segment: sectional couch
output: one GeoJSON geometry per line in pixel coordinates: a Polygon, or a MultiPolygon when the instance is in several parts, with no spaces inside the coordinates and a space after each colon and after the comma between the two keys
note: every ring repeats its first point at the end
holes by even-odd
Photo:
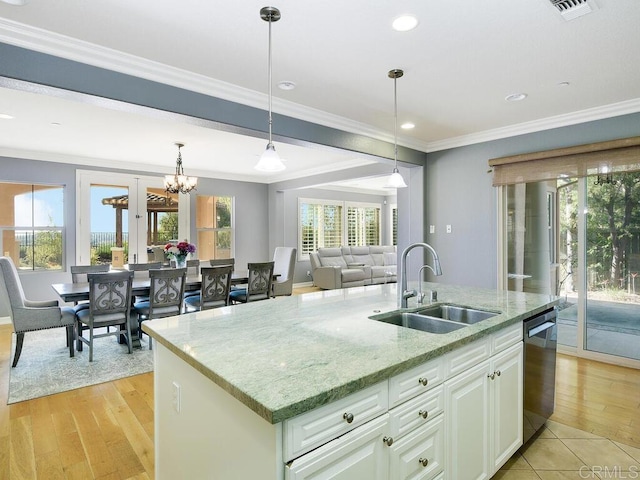
{"type": "Polygon", "coordinates": [[[314,285],[324,289],[333,289],[393,282],[397,282],[397,251],[395,246],[364,246],[362,247],[351,247],[319,248],[317,252],[310,253],[311,272],[314,285]]]}

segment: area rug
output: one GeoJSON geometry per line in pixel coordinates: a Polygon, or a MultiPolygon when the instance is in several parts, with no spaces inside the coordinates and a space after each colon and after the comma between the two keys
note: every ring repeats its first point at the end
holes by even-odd
{"type": "MultiPolygon", "coordinates": [[[[153,352],[148,349],[147,336],[143,339],[141,348],[133,348],[133,353],[129,356],[127,346],[118,344],[115,336],[94,339],[94,361],[89,363],[89,348],[84,344],[82,352],[75,352],[75,357],[69,358],[69,350],[66,346],[66,329],[60,328],[26,333],[21,356],[17,366],[10,369],[9,393],[7,403],[9,404],[110,381],[130,376],[153,371],[153,352]]],[[[12,333],[11,361],[12,363],[16,337],[12,333]]]]}

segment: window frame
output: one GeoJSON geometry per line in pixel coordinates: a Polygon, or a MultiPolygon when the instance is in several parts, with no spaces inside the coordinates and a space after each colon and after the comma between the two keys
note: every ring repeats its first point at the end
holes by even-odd
{"type": "MultiPolygon", "coordinates": [[[[196,199],[196,210],[195,214],[196,220],[195,224],[196,228],[196,238],[200,239],[201,232],[213,232],[214,234],[221,232],[229,232],[230,234],[229,258],[235,258],[235,233],[236,228],[235,215],[235,205],[236,201],[235,196],[231,195],[199,194],[198,197],[210,197],[214,199],[221,198],[231,198],[230,207],[231,210],[230,215],[230,227],[198,227],[198,219],[199,213],[197,210],[198,206],[198,202],[196,199]]],[[[196,254],[199,259],[203,260],[201,256],[201,245],[196,244],[196,254]]],[[[208,258],[204,260],[210,260],[208,258]]]]}
{"type": "MultiPolygon", "coordinates": [[[[32,239],[31,243],[32,255],[35,255],[36,234],[39,232],[53,232],[60,235],[60,264],[59,268],[37,268],[34,260],[28,268],[22,266],[20,260],[20,248],[18,251],[18,258],[14,260],[13,256],[9,255],[13,259],[17,269],[22,273],[35,272],[60,272],[66,270],[66,244],[65,199],[67,193],[65,184],[51,183],[41,183],[0,180],[0,185],[18,185],[31,188],[19,194],[22,195],[29,193],[31,196],[31,209],[30,226],[22,222],[19,225],[14,217],[13,225],[8,225],[0,224],[0,232],[12,232],[15,240],[17,231],[23,231],[32,239]],[[61,195],[62,225],[38,226],[35,225],[34,206],[35,194],[39,191],[49,190],[50,189],[59,189],[61,195]],[[39,186],[43,190],[38,190],[39,186]]],[[[1,253],[4,255],[7,247],[3,244],[1,253]]],[[[13,206],[15,212],[15,200],[13,206]]],[[[53,208],[57,208],[57,203],[53,208]]],[[[1,237],[0,243],[3,243],[1,237]]],[[[5,188],[4,191],[9,190],[5,188]]]]}

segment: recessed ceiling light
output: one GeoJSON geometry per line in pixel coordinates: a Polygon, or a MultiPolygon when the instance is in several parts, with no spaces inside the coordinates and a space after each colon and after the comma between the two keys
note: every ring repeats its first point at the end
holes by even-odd
{"type": "Polygon", "coordinates": [[[418,20],[415,16],[411,15],[404,15],[398,17],[393,20],[392,24],[392,28],[397,31],[403,32],[413,30],[418,24],[418,20]]]}
{"type": "Polygon", "coordinates": [[[515,93],[509,95],[505,97],[505,100],[511,102],[525,100],[523,99],[527,98],[527,93],[515,93]]]}
{"type": "Polygon", "coordinates": [[[414,124],[410,122],[406,122],[401,125],[401,128],[407,130],[415,128],[415,124],[414,124]]]}
{"type": "Polygon", "coordinates": [[[296,86],[295,82],[291,81],[282,81],[277,84],[277,86],[282,90],[292,90],[296,88],[296,86]]]}
{"type": "Polygon", "coordinates": [[[16,6],[23,6],[27,4],[28,2],[28,0],[0,0],[1,1],[4,3],[16,6]]]}
{"type": "Polygon", "coordinates": [[[559,82],[557,85],[561,87],[565,87],[570,85],[570,82],[566,81],[562,81],[564,82],[559,82]]]}
{"type": "Polygon", "coordinates": [[[51,125],[55,127],[57,127],[61,126],[61,123],[57,122],[51,122],[51,125]]]}
{"type": "Polygon", "coordinates": [[[0,113],[0,119],[13,119],[14,117],[8,114],[0,113]]]}

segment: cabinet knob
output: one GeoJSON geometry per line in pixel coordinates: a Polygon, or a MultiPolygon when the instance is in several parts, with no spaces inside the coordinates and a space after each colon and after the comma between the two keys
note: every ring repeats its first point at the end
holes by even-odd
{"type": "Polygon", "coordinates": [[[343,419],[345,419],[348,424],[352,423],[354,419],[354,415],[351,413],[344,413],[343,415],[343,419]]]}
{"type": "Polygon", "coordinates": [[[386,437],[386,435],[383,439],[383,444],[384,442],[387,446],[391,446],[393,443],[393,438],[391,437],[386,437]]]}
{"type": "Polygon", "coordinates": [[[492,380],[496,379],[495,378],[495,371],[494,373],[489,374],[486,376],[492,380]]]}
{"type": "Polygon", "coordinates": [[[426,467],[428,465],[429,461],[427,458],[421,458],[418,460],[420,464],[424,467],[426,467]]]}
{"type": "Polygon", "coordinates": [[[428,411],[424,410],[421,410],[417,413],[424,419],[426,419],[428,416],[428,411]]]}
{"type": "Polygon", "coordinates": [[[495,372],[496,376],[500,376],[501,375],[501,371],[499,370],[498,370],[495,372]]]}
{"type": "Polygon", "coordinates": [[[428,382],[428,379],[423,377],[422,377],[418,380],[421,385],[426,386],[427,386],[428,382]]]}

